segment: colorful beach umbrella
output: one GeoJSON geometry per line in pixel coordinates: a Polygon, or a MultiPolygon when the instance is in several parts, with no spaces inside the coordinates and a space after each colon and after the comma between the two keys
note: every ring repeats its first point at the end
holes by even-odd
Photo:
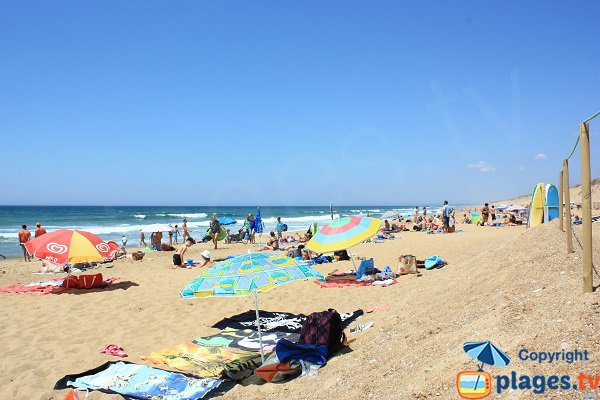
{"type": "Polygon", "coordinates": [[[489,341],[484,342],[468,342],[463,345],[463,349],[468,355],[484,364],[496,366],[507,366],[510,362],[511,359],[501,350],[494,345],[489,341]]]}
{"type": "Polygon", "coordinates": [[[326,280],[321,274],[306,265],[298,264],[295,260],[277,253],[248,253],[221,262],[205,271],[201,275],[186,286],[180,293],[183,298],[228,297],[254,295],[256,314],[257,328],[259,335],[261,358],[264,363],[264,356],[259,319],[258,291],[265,291],[280,285],[298,280],[305,280],[311,278],[323,281],[326,280]]]}
{"type": "Polygon", "coordinates": [[[375,235],[381,227],[381,220],[375,218],[350,216],[336,219],[319,230],[306,245],[307,248],[317,253],[324,253],[337,251],[347,249],[368,239],[375,235]]]}
{"type": "Polygon", "coordinates": [[[113,257],[118,250],[116,243],[109,244],[93,234],[85,231],[63,229],[47,233],[26,243],[25,246],[30,255],[34,257],[46,260],[56,265],[64,265],[68,263],[93,262],[99,262],[113,257]]]}
{"type": "Polygon", "coordinates": [[[280,285],[297,280],[305,280],[311,278],[324,280],[323,276],[317,271],[306,265],[299,264],[293,259],[278,253],[249,253],[223,261],[210,268],[189,284],[180,292],[183,298],[245,296],[251,294],[255,291],[265,291],[280,285]]]}

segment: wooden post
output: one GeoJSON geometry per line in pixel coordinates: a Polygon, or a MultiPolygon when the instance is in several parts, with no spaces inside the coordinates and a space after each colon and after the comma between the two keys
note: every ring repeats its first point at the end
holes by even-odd
{"type": "Polygon", "coordinates": [[[564,218],[563,195],[563,172],[562,169],[559,173],[558,187],[559,197],[559,213],[560,221],[559,225],[561,233],[562,232],[564,232],[564,228],[563,224],[564,218]]]}
{"type": "Polygon", "coordinates": [[[564,159],[563,162],[563,181],[564,200],[566,209],[565,210],[565,220],[567,240],[567,252],[572,254],[573,250],[572,230],[571,219],[570,191],[569,186],[569,179],[568,160],[564,159]]]}
{"type": "Polygon", "coordinates": [[[591,187],[590,143],[589,142],[589,131],[587,123],[581,123],[580,128],[580,143],[581,165],[581,180],[582,205],[583,255],[583,289],[584,293],[591,293],[593,289],[592,262],[592,242],[591,187]]]}

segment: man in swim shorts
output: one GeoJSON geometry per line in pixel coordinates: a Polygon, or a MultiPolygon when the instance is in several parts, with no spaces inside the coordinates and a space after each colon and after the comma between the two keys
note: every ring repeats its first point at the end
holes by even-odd
{"type": "Polygon", "coordinates": [[[26,262],[30,262],[31,258],[26,248],[25,247],[25,243],[31,239],[31,235],[30,231],[27,230],[27,225],[23,224],[25,225],[22,225],[22,229],[18,232],[19,244],[23,251],[24,259],[26,262]]]}

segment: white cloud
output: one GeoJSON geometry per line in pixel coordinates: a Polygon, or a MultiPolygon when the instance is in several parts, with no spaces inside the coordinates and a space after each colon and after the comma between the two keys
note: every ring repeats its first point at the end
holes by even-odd
{"type": "Polygon", "coordinates": [[[490,172],[495,172],[496,168],[492,165],[484,161],[479,161],[479,162],[472,164],[468,164],[466,167],[470,169],[477,169],[481,172],[485,173],[490,172]]]}
{"type": "Polygon", "coordinates": [[[534,156],[535,161],[536,160],[546,160],[547,158],[547,156],[543,153],[539,153],[534,156]]]}
{"type": "Polygon", "coordinates": [[[526,170],[526,167],[522,166],[520,166],[516,168],[518,169],[516,170],[522,171],[526,170]]]}

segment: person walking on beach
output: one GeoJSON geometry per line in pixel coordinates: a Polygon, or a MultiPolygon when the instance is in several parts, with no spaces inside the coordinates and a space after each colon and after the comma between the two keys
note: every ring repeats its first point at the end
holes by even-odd
{"type": "Polygon", "coordinates": [[[417,220],[419,215],[419,207],[417,206],[416,205],[413,217],[413,223],[417,224],[417,220]]]}
{"type": "Polygon", "coordinates": [[[212,236],[212,240],[214,245],[214,249],[217,249],[218,236],[220,232],[221,228],[220,222],[218,220],[216,214],[213,214],[211,218],[210,227],[211,234],[212,236]]]}
{"type": "Polygon", "coordinates": [[[147,246],[147,244],[145,242],[145,235],[142,229],[140,229],[139,240],[139,245],[142,246],[147,246]]]}
{"type": "Polygon", "coordinates": [[[27,225],[23,224],[25,225],[22,225],[22,229],[18,232],[19,244],[21,247],[23,251],[24,259],[26,262],[30,262],[31,258],[26,248],[25,247],[25,243],[29,241],[31,238],[31,232],[27,230],[27,225]]]}
{"type": "Polygon", "coordinates": [[[277,217],[277,220],[275,224],[275,229],[277,233],[278,240],[281,240],[282,238],[283,226],[284,225],[281,221],[281,217],[277,217]]]}
{"type": "Polygon", "coordinates": [[[482,224],[482,226],[489,222],[488,221],[490,213],[489,203],[485,203],[481,210],[482,220],[481,226],[482,224]]]}
{"type": "Polygon", "coordinates": [[[174,243],[177,244],[178,244],[178,238],[180,235],[179,229],[177,224],[176,226],[175,224],[173,231],[173,235],[174,243]]]}
{"type": "Polygon", "coordinates": [[[187,221],[188,220],[184,218],[183,220],[182,229],[182,239],[185,243],[186,239],[190,237],[188,229],[187,221]]]}
{"type": "Polygon", "coordinates": [[[253,214],[249,213],[247,218],[249,227],[248,236],[249,234],[249,243],[254,244],[255,242],[255,228],[256,228],[255,224],[255,220],[253,214]]]}
{"type": "Polygon", "coordinates": [[[36,238],[46,233],[47,233],[45,229],[41,227],[41,223],[39,222],[37,222],[36,225],[37,228],[34,233],[35,238],[36,238]]]}
{"type": "Polygon", "coordinates": [[[126,236],[123,234],[121,239],[122,243],[121,251],[125,254],[126,254],[126,245],[128,240],[126,236]]]}
{"type": "Polygon", "coordinates": [[[495,223],[496,217],[496,212],[494,204],[493,206],[492,204],[490,212],[491,216],[491,220],[492,224],[495,223]]]}

